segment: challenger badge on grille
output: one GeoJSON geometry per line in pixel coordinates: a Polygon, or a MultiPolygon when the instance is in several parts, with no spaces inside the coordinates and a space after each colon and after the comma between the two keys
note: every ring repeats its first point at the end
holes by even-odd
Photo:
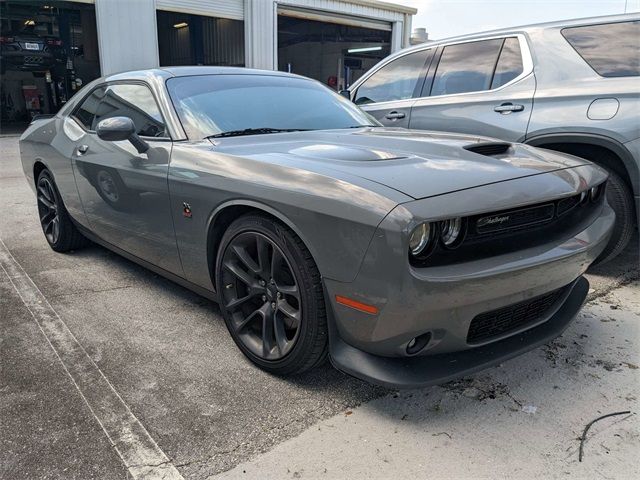
{"type": "Polygon", "coordinates": [[[490,225],[499,225],[505,222],[509,222],[510,216],[507,215],[502,216],[498,216],[486,217],[481,218],[477,221],[477,225],[479,228],[484,227],[490,225]]]}
{"type": "Polygon", "coordinates": [[[482,217],[476,220],[476,228],[479,233],[484,233],[510,229],[546,222],[552,219],[554,214],[554,204],[547,204],[534,207],[498,213],[488,216],[482,217]]]}

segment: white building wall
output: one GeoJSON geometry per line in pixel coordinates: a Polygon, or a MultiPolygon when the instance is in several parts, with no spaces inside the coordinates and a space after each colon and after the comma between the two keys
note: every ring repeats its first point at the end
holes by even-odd
{"type": "Polygon", "coordinates": [[[245,67],[264,69],[277,69],[276,48],[277,50],[277,27],[276,4],[273,0],[245,0],[245,67]]]}
{"type": "Polygon", "coordinates": [[[153,68],[159,66],[156,15],[156,0],[96,0],[95,4],[100,63],[102,76],[126,70],[153,68]]]}
{"type": "Polygon", "coordinates": [[[387,22],[392,26],[391,52],[408,46],[411,32],[411,15],[408,11],[369,0],[133,0],[95,0],[101,70],[103,75],[125,70],[151,68],[159,66],[156,15],[156,9],[240,20],[244,20],[245,52],[245,63],[248,68],[277,69],[277,5],[308,9],[317,13],[325,12],[387,22]]]}
{"type": "Polygon", "coordinates": [[[156,0],[156,5],[158,9],[169,11],[207,16],[240,20],[244,18],[245,3],[244,0],[156,0]]]}

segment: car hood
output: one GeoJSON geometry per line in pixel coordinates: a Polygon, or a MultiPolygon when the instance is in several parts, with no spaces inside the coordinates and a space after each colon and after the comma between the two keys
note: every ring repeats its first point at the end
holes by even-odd
{"type": "Polygon", "coordinates": [[[214,139],[217,152],[277,163],[327,174],[338,172],[363,178],[389,187],[415,199],[423,198],[475,187],[569,168],[590,163],[586,160],[519,144],[509,144],[493,139],[458,134],[375,127],[370,128],[298,132],[214,139]],[[490,154],[476,153],[474,149],[485,150],[490,154]]]}

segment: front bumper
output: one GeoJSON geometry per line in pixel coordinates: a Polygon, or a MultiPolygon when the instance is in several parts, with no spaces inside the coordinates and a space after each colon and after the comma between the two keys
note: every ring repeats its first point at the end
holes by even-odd
{"type": "Polygon", "coordinates": [[[589,283],[583,276],[572,284],[570,292],[563,304],[550,319],[538,326],[502,340],[479,347],[456,352],[428,356],[402,357],[384,357],[367,353],[347,344],[334,331],[330,343],[330,358],[333,365],[338,369],[346,373],[369,382],[389,388],[416,388],[443,383],[498,364],[540,346],[557,337],[566,329],[580,309],[588,293],[589,283]]]}
{"type": "Polygon", "coordinates": [[[572,237],[561,242],[552,242],[524,250],[454,265],[411,270],[390,253],[396,246],[382,224],[371,244],[360,272],[354,282],[347,284],[324,279],[331,317],[330,359],[337,368],[362,379],[388,387],[403,388],[416,387],[439,383],[495,364],[534,348],[561,334],[579,310],[587,294],[589,284],[581,276],[607,245],[615,219],[613,210],[605,203],[596,219],[572,237]],[[562,288],[562,297],[539,318],[479,343],[468,341],[471,321],[479,315],[533,299],[562,288]],[[379,308],[378,315],[367,314],[333,302],[335,295],[342,295],[379,308]],[[407,354],[407,347],[412,338],[429,333],[431,340],[424,349],[414,355],[407,354]],[[382,260],[395,258],[395,262],[382,260]]]}

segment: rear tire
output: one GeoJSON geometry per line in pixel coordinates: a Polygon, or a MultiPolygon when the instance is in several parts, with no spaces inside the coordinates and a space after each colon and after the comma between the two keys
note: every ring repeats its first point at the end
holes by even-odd
{"type": "Polygon", "coordinates": [[[327,358],[328,344],[327,319],[320,273],[310,253],[300,238],[284,225],[268,217],[256,214],[248,214],[237,219],[231,224],[222,237],[218,252],[215,270],[215,278],[220,301],[220,308],[229,332],[240,349],[254,364],[271,373],[279,375],[288,375],[304,372],[322,363],[327,358]]]}
{"type": "Polygon", "coordinates": [[[78,230],[72,221],[64,205],[53,178],[49,170],[45,169],[40,172],[37,181],[37,198],[39,217],[45,238],[52,249],[57,252],[66,252],[86,246],[89,242],[78,230]]]}
{"type": "Polygon", "coordinates": [[[605,248],[595,261],[594,265],[606,263],[618,255],[628,245],[633,233],[635,221],[633,196],[630,189],[621,177],[613,171],[609,170],[609,179],[607,185],[606,193],[607,201],[614,211],[616,216],[613,232],[610,240],[605,248]]]}

